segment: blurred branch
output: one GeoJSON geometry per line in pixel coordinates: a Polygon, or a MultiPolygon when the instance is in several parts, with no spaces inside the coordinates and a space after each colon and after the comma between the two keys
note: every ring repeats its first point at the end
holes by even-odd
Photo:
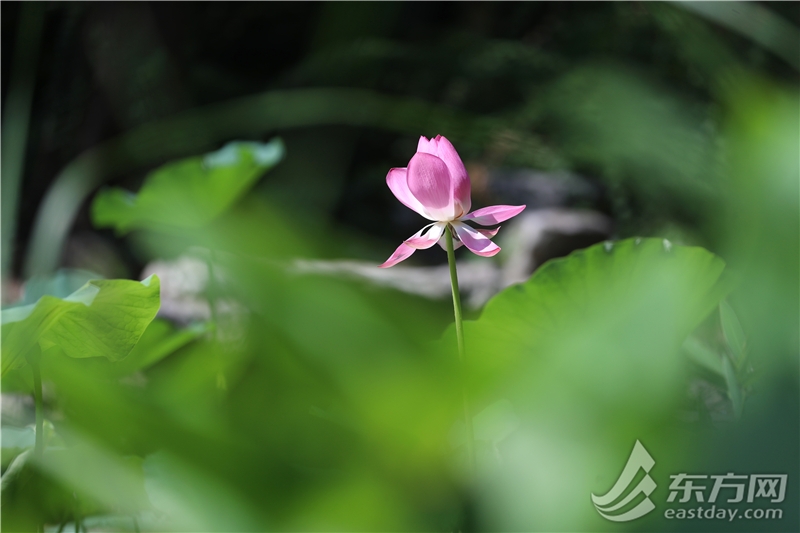
{"type": "Polygon", "coordinates": [[[682,1],[675,4],[704,18],[721,25],[759,44],[783,60],[796,69],[800,71],[800,54],[797,47],[800,42],[800,31],[790,23],[760,4],[752,2],[686,2],[682,1]]]}
{"type": "Polygon", "coordinates": [[[29,127],[30,116],[41,38],[45,4],[33,3],[21,3],[21,11],[10,82],[5,104],[2,125],[2,166],[1,170],[2,190],[2,278],[6,280],[13,255],[13,243],[16,232],[16,217],[20,183],[23,171],[29,127]]]}
{"type": "MultiPolygon", "coordinates": [[[[390,97],[363,90],[345,89],[301,89],[267,92],[193,110],[162,121],[148,123],[88,150],[69,163],[58,175],[39,208],[24,269],[25,276],[50,273],[57,267],[62,246],[80,207],[93,190],[114,176],[173,158],[208,150],[231,138],[259,135],[284,129],[328,125],[343,125],[378,128],[410,135],[442,133],[465,144],[482,145],[509,131],[503,118],[478,117],[418,100],[390,97]]],[[[560,164],[557,155],[536,136],[525,132],[513,132],[516,148],[534,157],[541,168],[551,168],[560,164]]]]}

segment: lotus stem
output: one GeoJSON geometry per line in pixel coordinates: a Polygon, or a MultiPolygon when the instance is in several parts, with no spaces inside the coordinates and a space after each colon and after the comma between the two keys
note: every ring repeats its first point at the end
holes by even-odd
{"type": "Polygon", "coordinates": [[[445,234],[453,300],[456,333],[461,372],[461,380],[463,403],[464,418],[466,433],[466,445],[470,470],[474,478],[477,468],[476,455],[474,441],[474,432],[466,381],[466,364],[462,315],[462,311],[454,249],[452,228],[449,224],[446,229],[445,234]]]}

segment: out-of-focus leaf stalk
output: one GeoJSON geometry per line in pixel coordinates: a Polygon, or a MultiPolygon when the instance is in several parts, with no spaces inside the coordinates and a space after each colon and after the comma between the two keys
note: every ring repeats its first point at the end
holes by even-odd
{"type": "Polygon", "coordinates": [[[448,224],[445,234],[453,300],[456,333],[461,370],[461,379],[465,427],[466,431],[466,445],[470,470],[473,478],[476,474],[477,467],[474,440],[474,432],[469,400],[466,383],[466,364],[462,317],[462,310],[454,251],[452,229],[448,224]]]}
{"type": "Polygon", "coordinates": [[[704,2],[673,2],[676,6],[699,15],[708,20],[721,25],[757,43],[777,56],[796,69],[800,71],[800,57],[797,52],[797,44],[800,32],[793,24],[763,5],[751,2],[743,2],[732,5],[726,3],[704,2]]]}
{"type": "Polygon", "coordinates": [[[22,3],[21,11],[8,92],[6,97],[2,125],[2,168],[0,173],[2,186],[2,274],[3,278],[9,275],[13,254],[12,246],[15,234],[18,198],[23,171],[33,96],[44,15],[44,5],[36,3],[22,3]]]}

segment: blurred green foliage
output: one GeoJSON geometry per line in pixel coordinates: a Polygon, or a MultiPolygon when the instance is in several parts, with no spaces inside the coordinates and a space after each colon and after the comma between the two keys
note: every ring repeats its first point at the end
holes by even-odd
{"type": "Polygon", "coordinates": [[[268,144],[240,142],[233,142],[214,153],[173,163],[158,169],[149,175],[138,194],[119,189],[102,190],[95,199],[92,212],[94,224],[98,227],[115,227],[118,234],[124,234],[135,228],[162,227],[193,227],[204,226],[226,210],[252,187],[257,179],[283,157],[284,149],[281,140],[277,139],[268,144]]]}
{"type": "Polygon", "coordinates": [[[469,530],[546,531],[795,531],[800,523],[798,374],[800,263],[797,4],[741,4],[758,26],[748,26],[727,2],[691,8],[659,3],[331,3],[316,4],[54,4],[22,18],[26,5],[3,3],[3,36],[26,58],[24,46],[42,46],[41,63],[12,71],[36,83],[13,84],[3,61],[3,147],[24,163],[3,172],[3,211],[17,209],[16,231],[3,224],[4,296],[3,325],[2,528],[6,531],[71,528],[124,531],[390,531],[469,530]],[[489,188],[486,176],[498,167],[579,173],[603,192],[588,208],[607,213],[616,223],[615,239],[543,265],[526,283],[503,290],[466,326],[467,368],[457,365],[449,304],[290,267],[296,258],[381,260],[419,224],[394,200],[383,182],[387,170],[407,162],[419,134],[450,137],[470,167],[475,205],[522,200],[525,190],[489,188]],[[589,495],[610,488],[637,438],[655,458],[656,506],[666,501],[671,472],[789,473],[781,522],[670,523],[657,513],[628,524],[606,523],[592,508],[589,495]],[[100,280],[120,274],[85,272],[98,264],[122,264],[133,278],[146,263],[190,256],[206,266],[209,281],[199,296],[210,312],[200,322],[155,318],[159,281],[100,280]],[[35,344],[43,348],[45,454],[32,453],[31,368],[18,365],[35,344]],[[472,397],[480,466],[474,479],[465,470],[459,380],[464,378],[472,397]],[[34,86],[32,112],[8,95],[34,86]],[[9,131],[29,131],[27,148],[5,143],[9,131]],[[87,241],[89,257],[74,254],[87,241]]]}

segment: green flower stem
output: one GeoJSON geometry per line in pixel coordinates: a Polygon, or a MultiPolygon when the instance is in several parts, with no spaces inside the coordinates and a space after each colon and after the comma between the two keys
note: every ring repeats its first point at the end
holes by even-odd
{"type": "Polygon", "coordinates": [[[35,405],[35,440],[34,455],[39,458],[43,456],[44,445],[43,422],[43,410],[42,387],[40,367],[38,357],[31,358],[29,362],[33,371],[33,382],[35,405]]]}
{"type": "Polygon", "coordinates": [[[449,224],[445,231],[447,252],[451,282],[458,349],[461,366],[461,374],[464,418],[466,430],[466,443],[469,462],[473,476],[476,471],[476,456],[474,442],[474,433],[471,412],[466,384],[466,364],[462,316],[462,310],[454,251],[452,228],[449,224]]]}

